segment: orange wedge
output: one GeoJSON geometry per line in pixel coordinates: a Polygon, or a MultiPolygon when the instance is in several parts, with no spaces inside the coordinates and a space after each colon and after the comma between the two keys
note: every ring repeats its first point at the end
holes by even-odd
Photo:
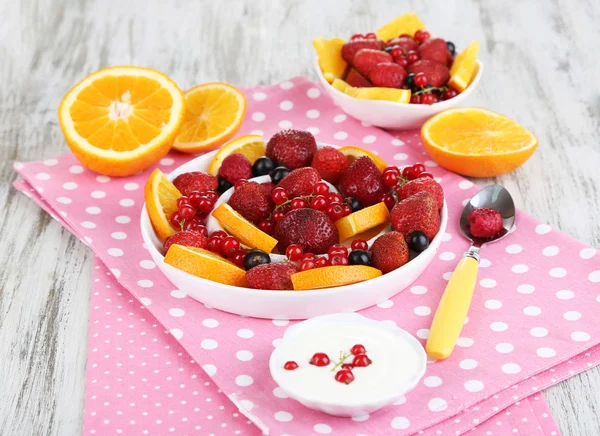
{"type": "Polygon", "coordinates": [[[229,285],[243,287],[247,286],[245,271],[224,258],[210,251],[204,249],[193,247],[186,247],[175,244],[169,248],[165,257],[165,263],[191,274],[212,281],[229,285]]]}
{"type": "Polygon", "coordinates": [[[371,158],[377,167],[381,172],[387,167],[387,163],[384,160],[374,153],[370,151],[360,147],[352,146],[346,146],[339,149],[340,153],[341,151],[348,159],[350,165],[358,158],[364,156],[371,158]]]}
{"type": "Polygon", "coordinates": [[[176,233],[170,222],[170,217],[178,210],[177,201],[182,194],[166,177],[159,169],[155,169],[147,181],[144,190],[144,197],[149,216],[153,227],[159,238],[163,240],[176,233]]]}
{"type": "Polygon", "coordinates": [[[224,159],[228,156],[235,153],[240,153],[247,157],[252,164],[260,157],[265,155],[266,151],[263,138],[257,135],[245,135],[230,141],[221,147],[211,162],[208,169],[208,173],[216,176],[221,165],[224,159]]]}
{"type": "Polygon", "coordinates": [[[324,76],[329,83],[332,83],[335,78],[339,78],[343,76],[347,66],[347,64],[341,56],[341,50],[346,41],[340,38],[324,39],[326,38],[314,38],[312,41],[313,46],[317,53],[318,61],[319,66],[324,76]]]}
{"type": "Polygon", "coordinates": [[[257,248],[267,253],[271,252],[278,242],[277,240],[262,231],[248,221],[226,203],[222,203],[211,213],[228,232],[237,237],[241,243],[250,248],[257,248]]]}
{"type": "Polygon", "coordinates": [[[378,277],[382,275],[381,270],[372,267],[361,265],[354,265],[350,266],[331,266],[307,270],[292,274],[291,279],[294,289],[299,291],[304,290],[317,289],[347,285],[360,282],[378,277]]]}
{"type": "Polygon", "coordinates": [[[353,88],[353,87],[343,80],[338,78],[335,78],[331,83],[332,86],[336,89],[340,91],[345,93],[347,89],[353,88]]]}
{"type": "Polygon", "coordinates": [[[514,170],[523,164],[534,153],[538,143],[537,138],[528,130],[511,119],[497,113],[482,108],[466,107],[460,107],[440,112],[431,118],[422,126],[421,133],[425,148],[433,160],[446,169],[461,174],[474,177],[491,177],[500,175],[514,170]]]}
{"type": "Polygon", "coordinates": [[[193,153],[210,151],[232,138],[239,130],[244,119],[246,110],[246,100],[244,95],[239,89],[224,83],[217,82],[202,84],[190,89],[185,94],[185,105],[186,109],[183,123],[173,146],[178,151],[193,153]]]}
{"type": "Polygon", "coordinates": [[[156,70],[130,66],[104,68],[89,75],[71,89],[62,100],[58,112],[60,125],[67,143],[78,160],[86,167],[99,173],[112,176],[127,176],[140,171],[152,165],[162,158],[169,150],[181,125],[185,111],[183,94],[174,81],[156,70]]]}
{"type": "Polygon", "coordinates": [[[478,41],[472,41],[465,49],[456,56],[451,68],[450,73],[451,76],[448,84],[457,90],[461,92],[465,90],[471,82],[478,70],[478,64],[475,62],[480,49],[480,45],[478,41]]]}
{"type": "Polygon", "coordinates": [[[389,213],[387,206],[382,202],[360,210],[338,220],[334,222],[339,232],[340,243],[360,233],[378,226],[388,221],[389,213]]]}
{"type": "Polygon", "coordinates": [[[360,99],[375,100],[390,101],[400,103],[409,103],[411,98],[411,91],[408,89],[401,89],[377,87],[365,88],[359,88],[348,86],[342,91],[344,92],[352,97],[360,99]]]}
{"type": "Polygon", "coordinates": [[[407,13],[394,19],[379,29],[375,32],[378,37],[384,41],[387,41],[393,38],[396,38],[405,33],[413,36],[417,30],[424,30],[425,26],[413,11],[412,13],[407,13]]]}

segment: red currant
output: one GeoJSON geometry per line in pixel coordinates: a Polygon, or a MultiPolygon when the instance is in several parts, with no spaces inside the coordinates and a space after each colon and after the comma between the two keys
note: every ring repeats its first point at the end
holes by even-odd
{"type": "Polygon", "coordinates": [[[304,198],[298,197],[292,200],[290,204],[292,210],[293,209],[299,209],[308,207],[308,203],[304,198]]]}
{"type": "Polygon", "coordinates": [[[316,268],[316,263],[312,260],[303,260],[300,264],[300,271],[304,271],[316,268]]]}
{"type": "Polygon", "coordinates": [[[383,182],[386,187],[390,188],[396,185],[398,181],[398,176],[392,172],[385,172],[384,170],[383,177],[383,182]]]}
{"type": "Polygon", "coordinates": [[[452,88],[449,88],[443,92],[442,97],[443,100],[448,100],[457,96],[459,92],[452,88]]]}
{"type": "Polygon", "coordinates": [[[406,166],[402,171],[402,177],[408,180],[413,180],[415,177],[414,172],[412,166],[406,166]]]}
{"type": "Polygon", "coordinates": [[[395,59],[395,62],[402,67],[405,68],[407,67],[409,63],[407,58],[405,57],[399,57],[401,58],[395,59]]]}
{"type": "Polygon", "coordinates": [[[377,39],[377,35],[374,33],[367,33],[365,36],[366,39],[371,39],[375,40],[377,39]]]}
{"type": "Polygon", "coordinates": [[[184,205],[191,204],[190,199],[186,196],[181,196],[177,201],[177,207],[180,208],[184,205]]]}
{"type": "Polygon", "coordinates": [[[307,253],[303,255],[302,260],[314,260],[316,259],[316,255],[312,253],[307,253]]]}
{"type": "Polygon", "coordinates": [[[366,348],[361,344],[356,344],[350,349],[350,353],[354,355],[365,354],[366,352],[366,348]]]}
{"type": "Polygon", "coordinates": [[[208,231],[204,225],[198,220],[195,218],[190,220],[186,220],[184,227],[184,230],[188,230],[198,232],[196,233],[201,233],[206,237],[208,237],[208,231]]]}
{"type": "Polygon", "coordinates": [[[351,364],[347,363],[345,363],[341,365],[342,370],[343,369],[350,370],[350,371],[354,368],[351,364]]]}
{"type": "Polygon", "coordinates": [[[425,171],[425,169],[424,165],[420,163],[417,163],[412,166],[414,175],[418,177],[419,175],[425,171]]]}
{"type": "Polygon", "coordinates": [[[330,359],[326,353],[318,352],[313,355],[309,362],[309,363],[318,367],[321,367],[326,366],[330,364],[330,359]]]}
{"type": "Polygon", "coordinates": [[[427,172],[421,172],[423,173],[419,174],[418,178],[423,178],[428,177],[433,179],[434,178],[432,174],[427,172]]]}
{"type": "Polygon", "coordinates": [[[339,371],[338,371],[335,376],[335,380],[341,383],[350,384],[353,380],[354,382],[354,377],[353,372],[347,369],[343,369],[339,371]]]}
{"type": "Polygon", "coordinates": [[[411,100],[409,101],[413,104],[421,104],[421,96],[419,95],[413,95],[415,94],[411,95],[411,100]]]}
{"type": "Polygon", "coordinates": [[[271,217],[274,222],[278,222],[282,220],[284,216],[285,215],[283,211],[279,210],[277,210],[272,213],[271,217]]]}
{"type": "Polygon", "coordinates": [[[228,235],[225,231],[221,230],[217,230],[217,231],[212,232],[210,236],[212,237],[221,238],[221,239],[227,237],[228,235]]]}
{"type": "Polygon", "coordinates": [[[383,173],[392,173],[398,176],[402,173],[400,172],[399,168],[396,166],[389,166],[384,169],[383,173]]]}
{"type": "Polygon", "coordinates": [[[272,220],[266,219],[262,219],[258,224],[258,228],[265,233],[269,235],[272,235],[275,229],[275,224],[272,220]]]}
{"type": "Polygon", "coordinates": [[[424,87],[428,84],[429,80],[425,74],[421,72],[420,72],[415,75],[414,80],[414,84],[418,87],[424,87]]]}
{"type": "Polygon", "coordinates": [[[381,196],[380,201],[384,203],[388,209],[389,210],[390,210],[395,206],[396,202],[394,196],[388,193],[386,193],[381,196]]]}
{"type": "Polygon", "coordinates": [[[203,196],[214,202],[215,204],[219,197],[219,196],[217,192],[213,191],[205,191],[203,194],[203,196]]]}
{"type": "Polygon", "coordinates": [[[372,363],[371,361],[366,354],[356,354],[351,364],[355,367],[365,367],[372,363]]]}
{"type": "Polygon", "coordinates": [[[287,370],[294,370],[298,368],[300,366],[294,361],[289,361],[284,364],[284,369],[287,370]]]}
{"type": "Polygon", "coordinates": [[[356,239],[352,241],[351,245],[351,249],[354,250],[368,250],[368,243],[364,240],[360,239],[356,239]]]}
{"type": "Polygon", "coordinates": [[[441,101],[439,95],[435,93],[432,93],[433,99],[433,103],[437,103],[441,101]]]}
{"type": "Polygon", "coordinates": [[[239,250],[240,246],[240,242],[236,237],[232,236],[228,236],[222,239],[221,247],[221,251],[227,256],[231,256],[235,254],[239,250]]]}
{"type": "Polygon", "coordinates": [[[327,258],[323,256],[321,256],[317,258],[315,262],[317,268],[319,268],[324,267],[329,265],[329,262],[327,258]]]}
{"type": "Polygon", "coordinates": [[[234,185],[234,189],[237,189],[246,183],[247,183],[247,179],[240,179],[236,181],[234,185]]]}
{"type": "Polygon", "coordinates": [[[244,264],[245,258],[248,253],[244,250],[238,250],[231,258],[232,262],[236,265],[241,268],[244,268],[244,264]]]}
{"type": "Polygon", "coordinates": [[[404,58],[405,56],[405,51],[402,47],[398,46],[394,46],[391,51],[391,54],[394,60],[396,61],[401,58],[404,58]]]}
{"type": "Polygon", "coordinates": [[[272,191],[271,195],[273,202],[277,205],[279,205],[284,203],[289,200],[288,199],[288,195],[285,189],[280,187],[277,187],[272,191]]]}
{"type": "Polygon", "coordinates": [[[419,60],[420,58],[420,57],[417,51],[412,50],[407,53],[406,58],[408,62],[408,64],[412,64],[419,60]]]}
{"type": "Polygon", "coordinates": [[[196,208],[198,207],[198,203],[200,200],[200,199],[204,198],[203,194],[197,191],[193,191],[189,196],[189,204],[196,208]]]}
{"type": "Polygon", "coordinates": [[[419,43],[422,43],[431,37],[430,33],[424,30],[417,30],[417,32],[415,32],[414,39],[415,41],[419,43]]]}
{"type": "Polygon", "coordinates": [[[310,205],[312,209],[319,210],[323,210],[327,207],[328,203],[326,198],[322,195],[318,195],[314,198],[313,198],[310,205]]]}
{"type": "Polygon", "coordinates": [[[300,245],[294,244],[290,244],[286,249],[286,255],[290,261],[300,261],[303,257],[304,252],[302,247],[300,245]]]}
{"type": "Polygon", "coordinates": [[[320,195],[325,195],[329,193],[329,186],[324,182],[319,182],[315,185],[314,190],[315,194],[320,195]]]}
{"type": "Polygon", "coordinates": [[[218,237],[212,236],[209,239],[207,246],[207,249],[217,254],[221,254],[222,241],[223,239],[218,237]]]}
{"type": "Polygon", "coordinates": [[[336,193],[329,193],[326,198],[329,204],[336,203],[342,203],[343,201],[342,197],[340,194],[336,193]]]}
{"type": "Polygon", "coordinates": [[[201,198],[198,202],[197,207],[200,212],[204,213],[208,213],[212,210],[214,206],[214,202],[207,198],[201,198]]]}
{"type": "Polygon", "coordinates": [[[434,103],[435,102],[435,98],[433,94],[431,93],[423,93],[421,97],[421,103],[430,105],[434,103]]]}
{"type": "Polygon", "coordinates": [[[336,221],[344,216],[344,212],[343,207],[340,203],[336,202],[331,204],[326,208],[325,212],[329,217],[332,221],[336,221]]]}
{"type": "Polygon", "coordinates": [[[332,256],[330,256],[329,262],[331,266],[339,266],[348,265],[349,263],[348,257],[338,253],[337,253],[332,256]]]}
{"type": "Polygon", "coordinates": [[[351,214],[352,212],[352,207],[348,204],[344,204],[343,207],[344,216],[347,216],[351,214]]]}
{"type": "Polygon", "coordinates": [[[347,257],[348,255],[348,249],[344,246],[340,244],[336,244],[331,246],[328,250],[328,254],[330,257],[336,254],[340,254],[343,256],[347,257]]]}
{"type": "Polygon", "coordinates": [[[188,204],[183,204],[179,209],[179,215],[180,219],[184,219],[186,220],[191,218],[195,215],[196,211],[195,208],[188,204]]]}
{"type": "Polygon", "coordinates": [[[360,34],[354,34],[353,36],[352,34],[351,40],[364,39],[365,37],[364,35],[360,34]]]}

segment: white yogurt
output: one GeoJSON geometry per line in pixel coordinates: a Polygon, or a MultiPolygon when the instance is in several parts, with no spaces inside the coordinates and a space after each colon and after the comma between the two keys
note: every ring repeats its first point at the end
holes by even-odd
{"type": "Polygon", "coordinates": [[[369,413],[397,399],[413,388],[424,374],[426,365],[426,355],[420,343],[413,337],[401,329],[374,321],[357,314],[338,314],[314,318],[289,328],[280,344],[271,357],[270,366],[272,377],[289,396],[308,406],[329,413],[344,416],[351,416],[358,413],[369,413]],[[336,372],[342,369],[340,365],[333,371],[334,366],[340,359],[340,352],[348,356],[343,363],[351,363],[354,356],[349,353],[354,344],[362,344],[372,362],[368,367],[355,367],[352,371],[356,379],[347,385],[334,380],[336,372]],[[327,367],[318,367],[308,363],[315,352],[325,352],[332,361],[327,367]],[[284,364],[288,361],[294,361],[300,366],[294,370],[284,370],[284,364]]]}

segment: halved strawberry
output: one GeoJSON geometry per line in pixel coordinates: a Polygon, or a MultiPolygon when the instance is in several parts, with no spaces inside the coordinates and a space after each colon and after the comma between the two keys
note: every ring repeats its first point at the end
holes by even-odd
{"type": "Polygon", "coordinates": [[[341,55],[344,60],[351,65],[353,65],[354,59],[355,54],[360,50],[365,48],[379,50],[383,50],[384,46],[384,42],[380,40],[370,39],[357,39],[348,42],[342,46],[341,55]]]}

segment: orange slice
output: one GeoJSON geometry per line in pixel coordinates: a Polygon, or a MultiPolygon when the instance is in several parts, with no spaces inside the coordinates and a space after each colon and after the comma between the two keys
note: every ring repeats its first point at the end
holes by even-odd
{"type": "Polygon", "coordinates": [[[212,281],[229,285],[243,287],[247,286],[246,277],[246,272],[229,261],[214,253],[204,249],[193,247],[187,247],[175,244],[169,248],[165,257],[165,263],[191,274],[212,281]]]}
{"type": "Polygon", "coordinates": [[[147,181],[144,190],[144,196],[148,212],[153,228],[160,239],[163,240],[176,233],[176,231],[172,226],[169,218],[178,210],[177,203],[178,198],[182,195],[179,190],[175,187],[159,169],[155,169],[147,181]]]}
{"type": "Polygon", "coordinates": [[[346,41],[340,38],[324,39],[326,38],[314,38],[312,41],[313,46],[317,53],[319,66],[324,76],[329,83],[333,83],[334,79],[342,77],[346,69],[347,65],[341,55],[341,50],[346,41]]]}
{"type": "Polygon", "coordinates": [[[341,79],[336,78],[332,81],[331,85],[336,89],[340,91],[345,93],[347,89],[354,88],[348,84],[348,83],[341,79]]]}
{"type": "Polygon", "coordinates": [[[396,38],[405,33],[413,36],[417,30],[424,30],[425,26],[413,11],[412,13],[407,13],[394,19],[379,29],[375,32],[378,37],[384,41],[387,41],[393,38],[396,38]]]}
{"type": "Polygon", "coordinates": [[[215,82],[203,84],[190,89],[185,94],[185,105],[186,109],[183,123],[173,146],[178,151],[194,153],[210,151],[232,138],[239,130],[244,119],[246,110],[246,100],[244,95],[239,89],[224,83],[215,82]]]}
{"type": "Polygon", "coordinates": [[[411,98],[411,91],[408,89],[382,88],[383,87],[360,88],[352,87],[348,85],[343,91],[344,92],[352,97],[360,99],[375,100],[390,101],[400,103],[409,103],[411,98]]]}
{"type": "Polygon", "coordinates": [[[465,90],[471,82],[472,78],[476,75],[478,68],[478,64],[475,62],[480,49],[480,45],[478,41],[472,41],[463,51],[456,55],[450,71],[451,76],[448,84],[457,90],[461,92],[465,90]]]}
{"type": "Polygon", "coordinates": [[[226,203],[222,203],[211,213],[221,224],[227,231],[237,237],[241,243],[251,248],[257,248],[267,253],[271,252],[278,242],[277,240],[262,231],[248,221],[226,203]]]}
{"type": "Polygon", "coordinates": [[[265,155],[266,151],[263,138],[257,135],[245,135],[228,142],[222,146],[211,162],[208,169],[208,173],[216,176],[221,165],[224,159],[228,156],[235,153],[240,153],[247,157],[252,164],[260,157],[265,155]]]}
{"type": "Polygon", "coordinates": [[[382,275],[381,270],[369,266],[359,265],[354,265],[350,266],[331,266],[307,270],[292,274],[291,279],[294,289],[300,291],[304,290],[317,289],[347,285],[360,282],[378,277],[382,275]]]}
{"type": "Polygon", "coordinates": [[[374,153],[370,151],[360,147],[352,146],[346,146],[339,149],[348,159],[350,165],[358,158],[364,156],[371,158],[377,167],[381,172],[387,167],[387,163],[384,160],[374,153]]]}
{"type": "Polygon", "coordinates": [[[491,177],[500,175],[514,170],[523,164],[534,153],[538,143],[537,138],[528,130],[511,119],[497,113],[482,108],[466,107],[460,107],[440,112],[431,118],[422,126],[421,133],[425,148],[433,160],[446,169],[461,174],[474,177],[491,177]]]}
{"type": "Polygon", "coordinates": [[[382,202],[360,210],[338,220],[335,223],[339,233],[340,243],[360,233],[378,226],[388,221],[389,213],[387,206],[382,202]]]}
{"type": "Polygon", "coordinates": [[[127,176],[140,171],[154,164],[168,152],[182,122],[185,111],[183,94],[174,81],[156,70],[130,66],[104,68],[89,75],[71,89],[62,100],[58,112],[60,125],[67,143],[78,160],[86,167],[99,173],[112,176],[127,176]]]}

